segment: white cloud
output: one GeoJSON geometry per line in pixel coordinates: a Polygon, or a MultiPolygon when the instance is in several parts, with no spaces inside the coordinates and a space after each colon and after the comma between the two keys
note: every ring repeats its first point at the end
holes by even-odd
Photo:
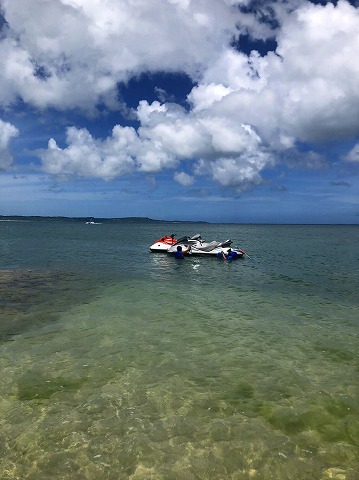
{"type": "Polygon", "coordinates": [[[335,8],[331,2],[324,6],[307,3],[288,18],[278,37],[278,52],[283,58],[277,76],[271,68],[271,80],[282,84],[283,115],[280,119],[282,124],[286,123],[295,136],[303,141],[317,141],[340,138],[346,135],[359,133],[359,84],[357,80],[359,76],[359,63],[354,59],[359,58],[359,10],[344,0],[340,0],[335,8]]]}
{"type": "Polygon", "coordinates": [[[202,84],[192,90],[188,97],[189,101],[194,105],[194,111],[198,111],[205,110],[212,106],[216,102],[220,101],[224,97],[233,91],[233,90],[227,87],[222,84],[211,83],[206,85],[202,84]]]}
{"type": "Polygon", "coordinates": [[[193,176],[186,174],[188,173],[182,172],[175,172],[174,177],[175,181],[184,186],[189,186],[193,184],[194,183],[194,179],[193,176]]]}
{"type": "Polygon", "coordinates": [[[205,83],[194,89],[190,97],[194,104],[194,110],[203,109],[203,98],[209,97],[213,99],[213,83],[219,89],[221,85],[229,92],[218,101],[207,101],[204,105],[207,112],[211,109],[218,115],[254,125],[262,139],[273,146],[286,148],[287,144],[293,144],[293,139],[310,142],[341,138],[359,134],[359,64],[355,60],[359,55],[359,10],[342,0],[335,8],[330,2],[325,6],[315,5],[305,2],[302,7],[286,17],[283,25],[276,38],[278,45],[277,52],[280,56],[270,53],[263,57],[252,55],[246,59],[242,54],[225,52],[215,64],[210,65],[204,76],[205,83]]]}
{"type": "MultiPolygon", "coordinates": [[[[208,175],[221,185],[241,190],[260,183],[263,170],[300,142],[314,143],[359,136],[359,10],[344,0],[339,0],[336,4],[316,5],[304,0],[298,0],[290,5],[285,1],[269,2],[262,8],[268,13],[274,12],[281,25],[273,31],[253,14],[241,14],[235,6],[249,2],[229,0],[139,0],[134,1],[108,0],[105,4],[99,0],[55,0],[48,2],[37,0],[2,0],[3,8],[11,33],[0,41],[0,50],[5,67],[0,76],[0,101],[4,106],[19,96],[26,102],[41,107],[54,106],[59,109],[79,107],[90,110],[101,100],[111,107],[116,107],[115,87],[118,83],[144,71],[183,71],[199,82],[188,97],[191,107],[188,112],[177,104],[141,101],[136,112],[140,125],[139,130],[119,125],[115,126],[111,136],[103,140],[94,138],[86,129],[70,128],[67,132],[67,148],[60,148],[52,138],[41,157],[45,171],[54,174],[92,176],[108,179],[134,172],[155,173],[165,169],[175,169],[175,179],[183,184],[190,181],[180,169],[181,160],[193,160],[193,175],[208,175]],[[262,57],[256,52],[246,55],[230,48],[230,39],[241,32],[248,32],[258,39],[275,35],[278,49],[262,57]],[[35,61],[47,74],[42,78],[35,75],[35,61]]],[[[319,164],[314,155],[308,158],[308,166],[319,164]]],[[[346,159],[357,158],[355,149],[346,159]]]]}
{"type": "Polygon", "coordinates": [[[47,2],[40,0],[2,0],[2,8],[9,27],[6,37],[0,40],[0,53],[4,63],[0,76],[0,104],[10,104],[18,97],[31,104],[41,108],[53,106],[59,109],[76,108],[93,109],[99,101],[103,101],[114,107],[116,103],[116,84],[144,71],[184,71],[194,77],[217,55],[218,48],[229,42],[239,17],[239,11],[222,1],[212,0],[179,1],[167,0],[138,0],[131,2],[124,0],[68,0],[54,0],[47,2]],[[45,75],[38,77],[39,67],[45,75]]]}
{"type": "Polygon", "coordinates": [[[246,187],[261,183],[261,178],[259,174],[260,169],[257,161],[261,159],[255,157],[251,159],[250,158],[246,159],[239,157],[238,159],[230,158],[222,158],[215,161],[211,166],[213,178],[219,182],[223,186],[229,186],[236,187],[241,186],[241,190],[246,189],[246,187]]]}
{"type": "Polygon", "coordinates": [[[343,160],[347,162],[354,163],[358,163],[359,165],[359,143],[357,143],[348,153],[348,154],[343,157],[343,160]]]}
{"type": "MultiPolygon", "coordinates": [[[[137,132],[132,128],[115,126],[110,137],[105,140],[96,139],[85,129],[68,128],[65,148],[59,147],[54,139],[49,140],[48,149],[41,152],[40,156],[45,172],[57,175],[93,176],[107,180],[133,172],[155,173],[163,170],[177,168],[181,159],[200,158],[209,165],[207,169],[197,163],[194,172],[201,175],[210,173],[222,186],[238,186],[243,183],[259,183],[259,171],[273,159],[261,144],[261,140],[250,125],[238,125],[233,121],[219,117],[207,118],[189,114],[175,105],[160,105],[157,101],[150,105],[146,102],[141,102],[137,112],[143,126],[137,132]]],[[[183,185],[189,182],[189,175],[176,174],[174,178],[183,185]]]]}
{"type": "Polygon", "coordinates": [[[104,141],[95,140],[86,129],[77,129],[73,127],[68,128],[67,133],[67,147],[63,149],[59,147],[54,139],[50,139],[48,149],[40,154],[43,166],[45,172],[56,175],[69,175],[90,176],[102,178],[106,180],[132,172],[135,164],[131,154],[137,141],[137,136],[134,130],[128,127],[121,127],[117,126],[113,128],[112,136],[104,141]]]}
{"type": "Polygon", "coordinates": [[[13,159],[9,149],[10,145],[11,139],[19,135],[19,132],[17,128],[11,124],[7,122],[5,122],[0,119],[0,170],[8,169],[12,165],[13,159]]]}

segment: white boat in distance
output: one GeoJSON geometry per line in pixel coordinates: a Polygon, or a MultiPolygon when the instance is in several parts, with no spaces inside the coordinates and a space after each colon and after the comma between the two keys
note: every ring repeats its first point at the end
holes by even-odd
{"type": "Polygon", "coordinates": [[[90,221],[86,221],[85,224],[90,225],[97,225],[101,224],[100,222],[96,222],[93,220],[88,220],[90,221]]]}
{"type": "Polygon", "coordinates": [[[152,245],[150,247],[151,252],[159,252],[176,253],[178,245],[182,247],[182,249],[187,249],[190,245],[191,249],[188,253],[190,255],[202,255],[221,256],[223,252],[226,256],[229,251],[235,252],[238,258],[242,258],[247,253],[237,247],[231,248],[232,241],[229,239],[223,242],[211,241],[213,242],[207,242],[203,241],[200,234],[197,234],[191,237],[186,236],[176,240],[174,235],[162,237],[152,245]]]}

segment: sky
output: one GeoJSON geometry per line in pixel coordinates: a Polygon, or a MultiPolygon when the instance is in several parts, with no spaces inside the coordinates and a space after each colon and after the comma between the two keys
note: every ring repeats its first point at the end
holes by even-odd
{"type": "Polygon", "coordinates": [[[0,215],[76,216],[102,218],[139,216],[155,219],[245,223],[286,223],[359,224],[359,1],[259,0],[0,0],[0,215]]]}

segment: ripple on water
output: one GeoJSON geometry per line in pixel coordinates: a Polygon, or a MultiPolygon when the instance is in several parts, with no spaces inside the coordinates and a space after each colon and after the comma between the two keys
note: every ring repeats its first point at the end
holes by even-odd
{"type": "MultiPolygon", "coordinates": [[[[76,297],[78,301],[60,301],[56,324],[39,324],[36,329],[26,329],[2,346],[0,365],[3,373],[0,408],[1,414],[0,452],[4,461],[0,467],[1,478],[41,480],[47,478],[72,479],[218,479],[311,480],[336,479],[355,480],[358,469],[358,406],[356,361],[341,352],[354,351],[355,343],[351,324],[344,328],[334,354],[335,318],[342,310],[321,306],[321,320],[316,324],[316,304],[307,300],[302,304],[288,293],[268,296],[246,290],[245,298],[229,296],[221,310],[222,296],[212,291],[210,295],[198,285],[193,293],[183,285],[154,299],[151,284],[126,282],[98,287],[94,296],[83,295],[87,287],[84,281],[82,293],[68,292],[68,299],[76,297]],[[297,321],[304,308],[310,315],[297,321]],[[176,298],[185,293],[185,301],[176,303],[176,298]]],[[[45,303],[35,307],[46,317],[45,303]]]]}

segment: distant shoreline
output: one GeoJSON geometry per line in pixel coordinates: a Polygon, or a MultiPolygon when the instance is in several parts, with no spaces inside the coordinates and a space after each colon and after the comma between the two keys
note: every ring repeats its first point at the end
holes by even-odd
{"type": "Polygon", "coordinates": [[[264,226],[268,225],[289,226],[293,226],[297,225],[304,226],[306,225],[311,226],[359,226],[359,223],[345,223],[341,224],[333,223],[267,223],[245,222],[213,222],[197,220],[170,220],[154,219],[147,217],[79,217],[57,216],[39,216],[5,215],[0,215],[0,222],[11,221],[46,221],[50,220],[55,221],[61,221],[83,223],[91,221],[103,223],[145,223],[143,224],[154,223],[162,224],[165,223],[185,223],[208,224],[247,225],[264,226]]]}
{"type": "Polygon", "coordinates": [[[4,215],[0,215],[0,221],[44,221],[48,220],[61,221],[78,222],[85,223],[90,221],[94,221],[104,223],[124,222],[129,223],[195,223],[199,223],[206,224],[211,222],[200,221],[180,220],[162,220],[152,219],[148,217],[113,217],[109,218],[99,217],[78,217],[56,216],[38,216],[4,215]]]}

